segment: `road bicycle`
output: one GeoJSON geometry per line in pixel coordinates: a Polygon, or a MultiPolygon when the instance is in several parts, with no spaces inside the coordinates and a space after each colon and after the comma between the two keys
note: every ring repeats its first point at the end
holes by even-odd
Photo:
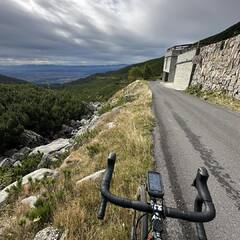
{"type": "Polygon", "coordinates": [[[139,187],[137,200],[132,200],[116,196],[109,191],[116,158],[116,153],[110,153],[107,160],[107,166],[102,181],[100,190],[101,194],[101,202],[99,207],[98,216],[99,219],[104,219],[107,203],[109,202],[120,207],[132,209],[134,210],[132,227],[130,237],[131,240],[163,240],[164,236],[164,219],[167,217],[180,219],[196,223],[197,240],[207,240],[207,238],[203,223],[208,222],[214,219],[216,215],[216,211],[207,184],[209,176],[207,169],[203,167],[198,168],[196,176],[192,185],[197,189],[197,195],[194,204],[194,211],[185,211],[174,208],[168,207],[165,205],[164,196],[164,189],[161,174],[155,171],[148,171],[146,187],[144,185],[139,187]],[[147,201],[147,194],[149,197],[150,201],[147,201]],[[143,211],[143,214],[137,214],[143,211]]]}

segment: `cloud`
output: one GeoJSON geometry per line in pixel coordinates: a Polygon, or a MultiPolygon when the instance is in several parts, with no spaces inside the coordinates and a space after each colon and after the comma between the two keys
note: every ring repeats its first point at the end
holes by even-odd
{"type": "Polygon", "coordinates": [[[222,30],[232,24],[239,21],[239,14],[240,4],[239,0],[203,0],[199,1],[193,0],[121,0],[0,0],[0,64],[19,63],[54,63],[77,64],[99,64],[130,63],[161,56],[167,47],[177,44],[192,42],[222,30]]]}

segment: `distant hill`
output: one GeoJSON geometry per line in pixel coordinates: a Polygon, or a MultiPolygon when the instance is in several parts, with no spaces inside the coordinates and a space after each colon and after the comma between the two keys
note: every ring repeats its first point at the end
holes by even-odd
{"type": "Polygon", "coordinates": [[[68,85],[83,84],[86,82],[92,81],[93,80],[99,77],[100,78],[108,77],[121,78],[121,79],[126,78],[128,77],[128,73],[131,68],[134,67],[138,67],[142,69],[147,63],[152,70],[154,76],[153,77],[162,75],[163,69],[164,57],[160,57],[160,58],[153,59],[138,63],[134,64],[128,66],[115,71],[111,71],[104,73],[98,73],[85,78],[70,82],[65,85],[68,85]]]}
{"type": "Polygon", "coordinates": [[[78,94],[80,98],[86,101],[105,101],[120,89],[125,87],[131,82],[128,78],[128,73],[131,68],[136,66],[143,69],[146,64],[151,68],[153,76],[152,75],[153,80],[162,75],[163,67],[164,57],[153,59],[143,62],[142,62],[125,67],[115,71],[110,71],[106,73],[100,73],[92,75],[83,79],[81,79],[68,83],[64,84],[60,86],[55,85],[54,87],[57,87],[61,89],[69,90],[78,94]]]}
{"type": "Polygon", "coordinates": [[[11,84],[25,84],[29,82],[22,80],[10,77],[0,74],[0,83],[11,84]]]}
{"type": "Polygon", "coordinates": [[[103,73],[117,70],[126,66],[128,66],[123,64],[113,65],[55,65],[51,64],[47,65],[39,64],[31,65],[9,65],[5,66],[0,64],[0,73],[4,75],[19,79],[23,79],[30,82],[40,85],[45,84],[49,85],[50,84],[61,84],[69,82],[76,80],[80,78],[85,78],[91,75],[98,73],[103,73]]]}

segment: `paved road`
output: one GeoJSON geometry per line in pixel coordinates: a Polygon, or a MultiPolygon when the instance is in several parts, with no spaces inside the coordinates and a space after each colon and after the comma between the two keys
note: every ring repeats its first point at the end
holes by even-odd
{"type": "MultiPolygon", "coordinates": [[[[197,168],[204,165],[209,171],[210,175],[209,182],[209,187],[216,207],[217,213],[216,219],[212,222],[205,224],[207,234],[210,240],[240,240],[240,114],[232,112],[223,108],[207,103],[197,98],[172,89],[166,88],[158,82],[150,82],[150,87],[153,93],[153,107],[156,118],[157,124],[154,134],[155,147],[154,149],[156,164],[158,169],[162,174],[165,187],[165,198],[168,205],[181,207],[183,209],[192,209],[195,196],[195,192],[194,188],[190,186],[195,176],[197,168]]],[[[170,239],[194,239],[195,230],[193,225],[183,221],[171,220],[167,220],[167,232],[170,239]]]]}

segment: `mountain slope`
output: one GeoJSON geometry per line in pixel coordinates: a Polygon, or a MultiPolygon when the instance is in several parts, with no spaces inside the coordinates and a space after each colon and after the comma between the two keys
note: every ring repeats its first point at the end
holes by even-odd
{"type": "Polygon", "coordinates": [[[240,33],[240,22],[239,22],[235,24],[222,31],[219,33],[213,35],[209,37],[202,39],[197,42],[196,42],[192,45],[197,45],[199,42],[200,46],[203,46],[215,43],[220,41],[225,40],[228,38],[234,37],[240,33]]]}
{"type": "Polygon", "coordinates": [[[92,75],[84,79],[80,79],[60,86],[63,90],[70,90],[80,95],[78,97],[86,101],[105,101],[111,97],[115,93],[119,90],[127,86],[127,85],[133,81],[128,79],[128,73],[130,69],[134,67],[139,67],[142,71],[146,63],[151,69],[153,74],[153,78],[158,77],[162,75],[163,67],[164,57],[153,59],[147,61],[127,66],[123,68],[116,71],[112,71],[105,73],[101,73],[92,75]]]}
{"type": "Polygon", "coordinates": [[[0,83],[15,84],[22,84],[26,83],[25,84],[29,82],[22,80],[10,77],[0,74],[0,83]]]}

